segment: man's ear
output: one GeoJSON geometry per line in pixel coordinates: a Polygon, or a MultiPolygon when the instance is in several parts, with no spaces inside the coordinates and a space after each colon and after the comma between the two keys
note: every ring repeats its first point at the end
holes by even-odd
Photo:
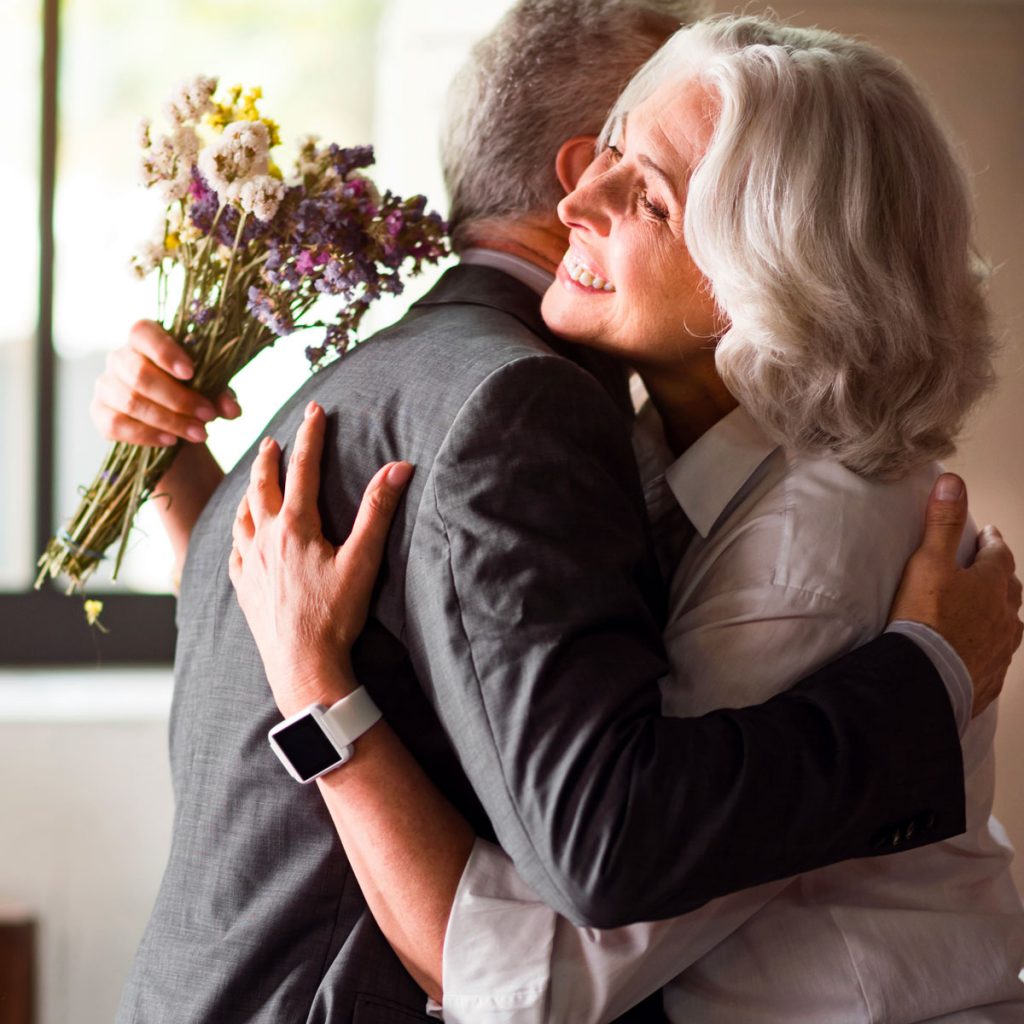
{"type": "Polygon", "coordinates": [[[556,156],[555,167],[558,179],[567,194],[574,190],[584,170],[594,158],[598,137],[591,135],[581,135],[569,139],[561,145],[556,156]]]}

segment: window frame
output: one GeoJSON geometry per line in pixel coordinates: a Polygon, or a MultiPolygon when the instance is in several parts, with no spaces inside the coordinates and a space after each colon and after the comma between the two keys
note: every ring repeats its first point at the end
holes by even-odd
{"type": "MultiPolygon", "coordinates": [[[[37,592],[31,587],[0,592],[0,666],[20,666],[122,664],[171,665],[176,641],[175,598],[165,594],[103,593],[105,633],[86,623],[81,602],[65,595],[63,581],[47,579],[37,592]]],[[[37,320],[33,346],[33,388],[35,400],[35,467],[33,494],[33,538],[35,551],[43,552],[53,532],[55,502],[56,428],[56,355],[53,342],[54,259],[54,212],[59,125],[60,0],[42,0],[43,53],[41,63],[39,197],[38,220],[39,244],[39,290],[37,320]]]]}

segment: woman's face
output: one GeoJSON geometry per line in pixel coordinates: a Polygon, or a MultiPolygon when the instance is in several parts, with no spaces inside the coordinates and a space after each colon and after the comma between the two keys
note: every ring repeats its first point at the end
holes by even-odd
{"type": "Polygon", "coordinates": [[[560,336],[617,354],[636,367],[677,364],[699,349],[712,349],[724,326],[710,295],[709,285],[690,257],[683,237],[683,217],[690,175],[704,153],[713,131],[713,109],[708,91],[696,82],[667,84],[633,110],[615,132],[608,147],[585,169],[574,190],[559,203],[558,216],[570,230],[569,247],[542,304],[546,324],[560,336]]]}

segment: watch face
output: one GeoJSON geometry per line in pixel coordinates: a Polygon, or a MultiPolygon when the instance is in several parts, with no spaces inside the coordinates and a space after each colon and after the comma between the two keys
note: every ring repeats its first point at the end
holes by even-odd
{"type": "Polygon", "coordinates": [[[273,737],[281,751],[290,762],[304,783],[341,761],[341,756],[312,715],[306,715],[293,723],[273,732],[273,737]]]}

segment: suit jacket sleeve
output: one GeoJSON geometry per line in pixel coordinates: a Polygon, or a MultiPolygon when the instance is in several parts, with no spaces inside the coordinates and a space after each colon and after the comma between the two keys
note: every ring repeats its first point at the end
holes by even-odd
{"type": "Polygon", "coordinates": [[[886,635],[832,664],[764,705],[685,719],[662,718],[657,681],[666,671],[657,611],[650,606],[645,514],[628,436],[607,397],[589,377],[567,361],[542,355],[520,358],[487,376],[458,414],[429,474],[413,527],[406,581],[406,641],[421,679],[503,846],[528,884],[545,902],[577,924],[608,927],[678,915],[722,894],[852,857],[910,848],[956,834],[964,829],[963,776],[958,734],[945,688],[927,657],[905,637],[886,635]]]}

